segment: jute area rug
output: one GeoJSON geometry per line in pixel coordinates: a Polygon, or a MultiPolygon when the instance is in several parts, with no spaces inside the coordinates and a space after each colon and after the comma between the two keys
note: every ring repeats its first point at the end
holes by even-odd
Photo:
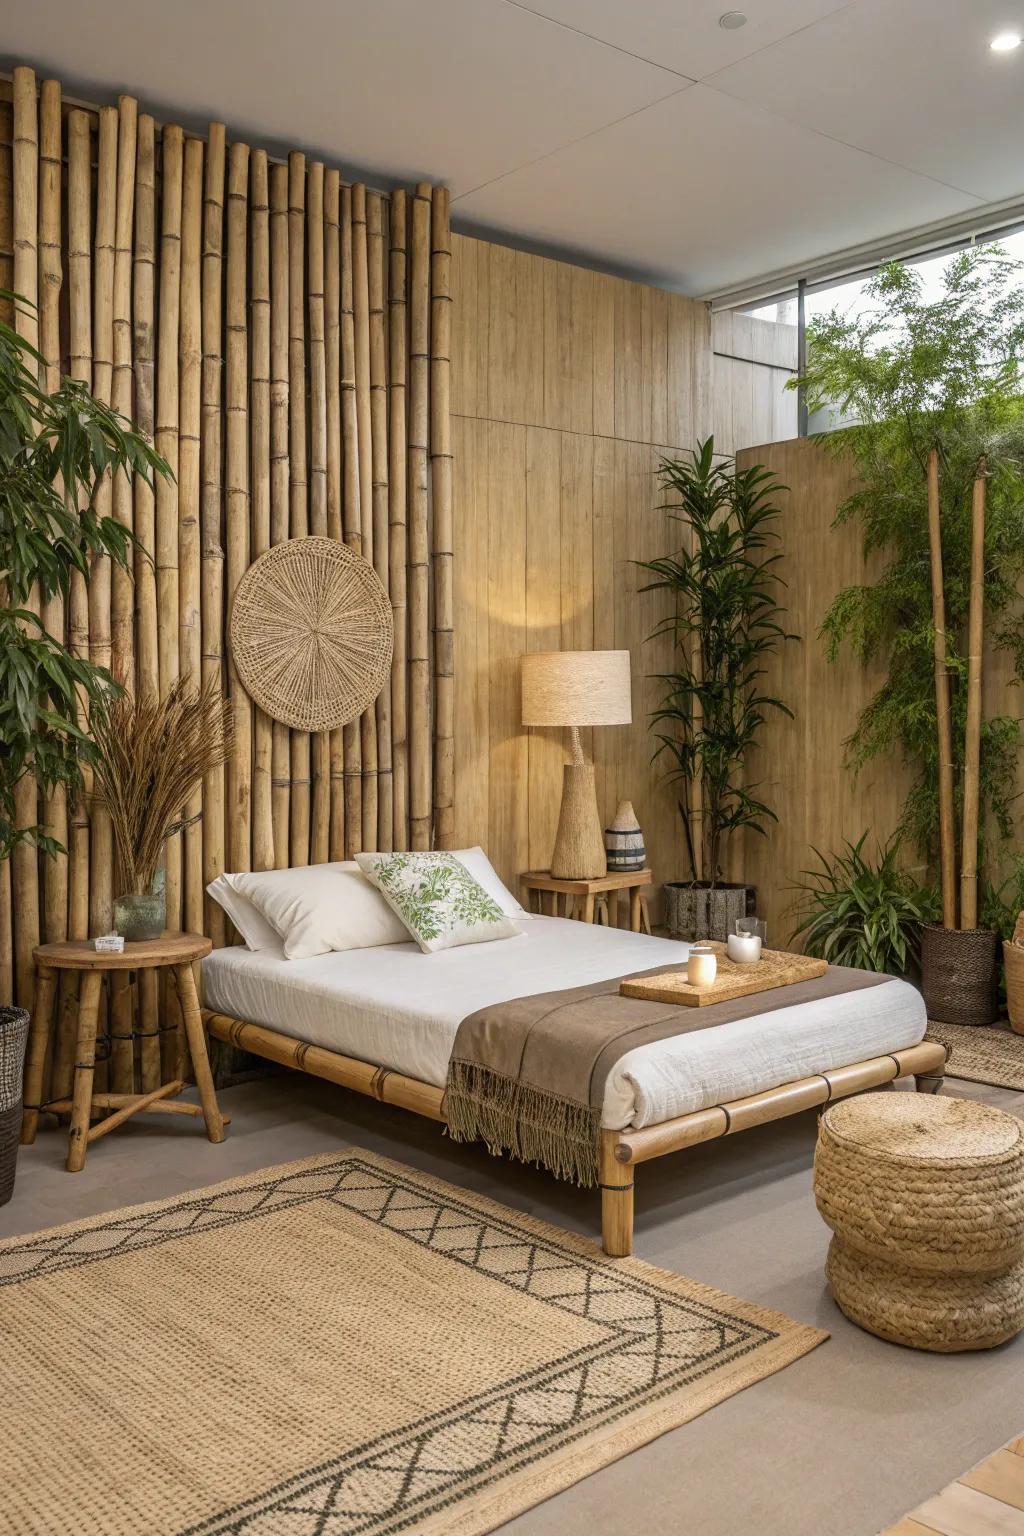
{"type": "Polygon", "coordinates": [[[946,1068],[946,1074],[951,1077],[1024,1092],[1024,1036],[1003,1028],[951,1024],[929,1021],[926,1037],[946,1045],[951,1052],[946,1068]]]}
{"type": "Polygon", "coordinates": [[[637,1260],[608,1260],[581,1238],[356,1149],[277,1167],[190,1194],[0,1244],[1,1377],[9,1410],[5,1417],[0,1532],[87,1536],[242,1533],[246,1536],[349,1536],[400,1532],[477,1536],[799,1358],[827,1335],[637,1260]]]}

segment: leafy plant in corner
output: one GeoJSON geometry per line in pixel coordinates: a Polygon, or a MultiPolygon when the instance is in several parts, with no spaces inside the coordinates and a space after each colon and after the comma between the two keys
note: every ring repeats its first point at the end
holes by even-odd
{"type": "Polygon", "coordinates": [[[937,894],[932,888],[920,888],[898,864],[899,838],[893,836],[872,861],[864,852],[866,832],[854,843],[847,841],[843,852],[828,857],[814,848],[819,867],[801,872],[805,878],[793,888],[802,894],[793,907],[800,920],[792,938],[802,938],[805,952],[834,964],[903,975],[919,966],[921,925],[934,920],[940,907],[937,894]]]}
{"type": "MultiPolygon", "coordinates": [[[[62,784],[71,795],[82,789],[82,769],[95,761],[95,748],[84,729],[86,713],[117,690],[109,671],[74,653],[42,624],[38,608],[58,593],[67,603],[74,571],[88,584],[93,559],[107,558],[127,568],[132,540],[127,528],[99,509],[96,496],[105,477],[135,472],[151,483],[154,472],[170,476],[169,466],[123,418],[92,397],[84,384],[68,379],[51,395],[38,386],[43,358],[11,325],[0,321],[0,586],[5,591],[0,611],[0,859],[7,858],[16,844],[28,841],[51,855],[63,849],[32,816],[18,816],[18,787],[32,777],[45,793],[62,784]]],[[[25,314],[32,309],[25,299],[0,289],[0,298],[25,314]]]]}
{"type": "Polygon", "coordinates": [[[671,780],[679,785],[679,806],[693,882],[702,878],[713,886],[721,880],[726,838],[744,826],[762,834],[775,813],[743,778],[745,759],[769,713],[793,714],[785,703],[764,691],[765,661],[787,641],[798,638],[784,629],[784,610],[778,601],[783,582],[773,569],[781,557],[781,537],[774,525],[781,512],[773,498],[784,488],[763,465],[737,470],[733,459],[715,455],[713,436],[679,460],[663,459],[658,476],[669,499],[661,505],[682,527],[681,547],[673,554],[637,565],[654,577],[641,591],[665,591],[672,599],[672,612],[657,625],[651,637],[670,635],[675,645],[675,671],[657,675],[665,694],[651,721],[658,741],[654,756],[669,759],[671,780]]]}

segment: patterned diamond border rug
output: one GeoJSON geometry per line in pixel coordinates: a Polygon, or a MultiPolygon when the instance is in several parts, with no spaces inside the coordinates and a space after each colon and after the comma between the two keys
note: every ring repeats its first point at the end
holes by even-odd
{"type": "Polygon", "coordinates": [[[796,1360],[828,1335],[637,1260],[608,1260],[586,1240],[372,1154],[352,1150],[268,1169],[168,1200],[0,1243],[1,1378],[12,1410],[5,1421],[0,1532],[211,1536],[378,1536],[401,1532],[477,1536],[796,1360]]]}
{"type": "Polygon", "coordinates": [[[946,1068],[946,1076],[1024,1092],[1024,1036],[1006,1028],[950,1024],[928,1021],[927,1038],[946,1045],[951,1053],[946,1068]]]}

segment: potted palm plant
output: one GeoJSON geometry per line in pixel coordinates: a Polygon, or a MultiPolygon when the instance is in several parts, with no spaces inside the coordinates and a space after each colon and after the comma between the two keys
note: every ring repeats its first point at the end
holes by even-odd
{"type": "Polygon", "coordinates": [[[746,827],[762,835],[776,814],[743,775],[747,755],[769,713],[792,714],[786,703],[764,691],[765,661],[785,643],[798,637],[786,631],[780,597],[784,584],[774,568],[781,557],[776,495],[785,489],[764,466],[755,465],[740,471],[732,458],[716,455],[713,436],[679,459],[663,459],[658,476],[668,498],[662,505],[683,530],[677,552],[639,565],[653,576],[641,591],[664,591],[671,596],[671,608],[651,636],[670,635],[674,644],[675,671],[657,676],[665,692],[651,719],[657,741],[654,757],[667,759],[676,786],[690,878],[666,884],[666,923],[671,932],[694,937],[726,938],[736,918],[753,910],[753,888],[723,879],[728,837],[746,827]]]}
{"type": "MultiPolygon", "coordinates": [[[[0,585],[4,594],[0,609],[0,861],[25,844],[50,857],[65,852],[60,843],[36,818],[37,788],[45,793],[61,788],[72,798],[83,790],[83,770],[95,763],[95,748],[86,731],[88,711],[117,691],[110,673],[71,651],[60,634],[45,626],[39,615],[54,596],[68,601],[73,572],[87,588],[94,558],[105,557],[126,568],[132,551],[129,532],[116,520],[97,511],[96,493],[104,475],[170,473],[165,461],[120,416],[92,397],[85,385],[67,378],[53,394],[39,388],[43,357],[10,325],[0,320],[0,585]]],[[[21,1071],[28,1015],[0,998],[0,1203],[11,1195],[17,1140],[10,1127],[21,1123],[21,1071]]],[[[20,310],[32,308],[24,299],[0,289],[0,300],[20,310]]]]}

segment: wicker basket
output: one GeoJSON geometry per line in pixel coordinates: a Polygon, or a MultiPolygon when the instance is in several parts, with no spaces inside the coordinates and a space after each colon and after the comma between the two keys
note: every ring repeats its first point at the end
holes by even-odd
{"type": "Polygon", "coordinates": [[[13,1194],[22,1114],[22,1083],[24,1060],[30,1017],[26,1010],[13,1007],[0,1007],[0,1205],[7,1203],[13,1194]]]}
{"type": "Polygon", "coordinates": [[[1024,1034],[1024,912],[1017,919],[1012,941],[1003,942],[1003,953],[1008,1013],[1011,1026],[1016,1032],[1024,1034]]]}
{"type": "Polygon", "coordinates": [[[985,929],[956,930],[928,924],[922,930],[921,957],[922,989],[929,1017],[939,1022],[980,1026],[993,1024],[998,1016],[998,933],[985,929]]]}

